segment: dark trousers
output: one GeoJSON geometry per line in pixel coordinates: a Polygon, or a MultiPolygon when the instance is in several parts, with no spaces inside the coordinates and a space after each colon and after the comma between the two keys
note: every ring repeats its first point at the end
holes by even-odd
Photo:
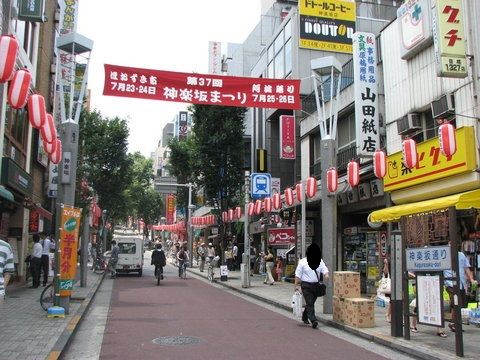
{"type": "Polygon", "coordinates": [[[32,257],[31,262],[32,283],[32,286],[37,287],[40,285],[40,276],[41,262],[41,258],[36,257],[32,257]]]}
{"type": "Polygon", "coordinates": [[[301,287],[304,299],[305,299],[306,305],[302,315],[302,320],[309,319],[313,324],[313,321],[318,321],[315,315],[315,311],[314,304],[317,299],[315,287],[316,283],[301,282],[301,287]]]}
{"type": "Polygon", "coordinates": [[[49,267],[50,260],[49,255],[42,255],[41,260],[41,269],[43,273],[43,283],[44,287],[46,285],[48,281],[49,267]]]}

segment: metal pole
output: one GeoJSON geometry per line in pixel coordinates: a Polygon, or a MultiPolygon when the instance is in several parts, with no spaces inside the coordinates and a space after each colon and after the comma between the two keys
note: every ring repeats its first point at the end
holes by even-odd
{"type": "Polygon", "coordinates": [[[81,273],[80,286],[85,288],[87,283],[88,259],[88,245],[90,237],[89,218],[89,214],[86,208],[83,221],[83,230],[81,246],[81,258],[80,275],[81,273]]]}
{"type": "Polygon", "coordinates": [[[185,185],[187,185],[189,190],[188,195],[188,213],[187,230],[187,234],[188,238],[187,241],[190,257],[190,267],[194,266],[193,265],[193,238],[191,222],[192,214],[192,185],[193,184],[189,183],[185,185]]]}
{"type": "Polygon", "coordinates": [[[301,212],[302,212],[301,217],[301,258],[304,258],[306,255],[306,238],[305,240],[306,234],[306,188],[306,182],[302,180],[301,185],[302,189],[302,193],[301,212]]]}
{"type": "Polygon", "coordinates": [[[244,277],[245,275],[245,280],[241,287],[247,288],[250,287],[250,242],[248,233],[249,221],[248,209],[249,199],[249,190],[250,186],[249,181],[250,172],[246,170],[245,175],[245,187],[244,210],[244,252],[245,256],[243,258],[245,270],[244,277]]]}

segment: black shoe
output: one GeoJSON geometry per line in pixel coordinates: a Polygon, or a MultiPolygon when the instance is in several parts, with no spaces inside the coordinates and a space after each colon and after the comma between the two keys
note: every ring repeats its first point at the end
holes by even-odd
{"type": "Polygon", "coordinates": [[[302,319],[303,323],[307,325],[311,324],[310,323],[308,319],[302,319]]]}
{"type": "Polygon", "coordinates": [[[312,328],[315,329],[318,327],[318,320],[317,322],[316,320],[312,322],[312,328]]]}
{"type": "Polygon", "coordinates": [[[163,274],[162,276],[161,274],[161,280],[165,279],[164,278],[163,274]]]}

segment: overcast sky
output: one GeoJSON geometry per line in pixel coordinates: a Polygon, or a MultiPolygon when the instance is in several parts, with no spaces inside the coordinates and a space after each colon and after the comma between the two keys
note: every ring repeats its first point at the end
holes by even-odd
{"type": "Polygon", "coordinates": [[[226,53],[226,42],[242,43],[260,20],[260,0],[137,0],[133,1],[121,0],[80,0],[77,31],[94,41],[88,79],[92,97],[91,102],[92,108],[100,111],[104,116],[111,117],[117,116],[128,120],[130,129],[129,152],[140,151],[145,157],[155,150],[165,124],[173,120],[174,115],[186,108],[185,104],[170,102],[103,96],[104,68],[105,63],[116,65],[172,71],[208,73],[208,41],[222,41],[222,52],[226,53]]]}

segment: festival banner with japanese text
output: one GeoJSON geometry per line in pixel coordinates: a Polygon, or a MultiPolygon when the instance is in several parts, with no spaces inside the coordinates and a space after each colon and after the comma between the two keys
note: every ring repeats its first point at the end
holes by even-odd
{"type": "Polygon", "coordinates": [[[64,206],[61,213],[60,242],[60,279],[59,284],[60,296],[70,296],[73,288],[73,283],[75,278],[77,263],[77,254],[79,230],[81,214],[81,209],[68,206],[64,206]]]}
{"type": "Polygon", "coordinates": [[[286,115],[281,115],[279,119],[280,123],[280,159],[288,159],[292,160],[296,159],[296,141],[295,120],[294,116],[286,115]]]}
{"type": "Polygon", "coordinates": [[[146,99],[209,105],[244,107],[289,109],[296,110],[301,109],[300,94],[300,80],[239,77],[229,76],[174,72],[158,70],[136,68],[105,64],[105,78],[103,95],[146,99]]]}

